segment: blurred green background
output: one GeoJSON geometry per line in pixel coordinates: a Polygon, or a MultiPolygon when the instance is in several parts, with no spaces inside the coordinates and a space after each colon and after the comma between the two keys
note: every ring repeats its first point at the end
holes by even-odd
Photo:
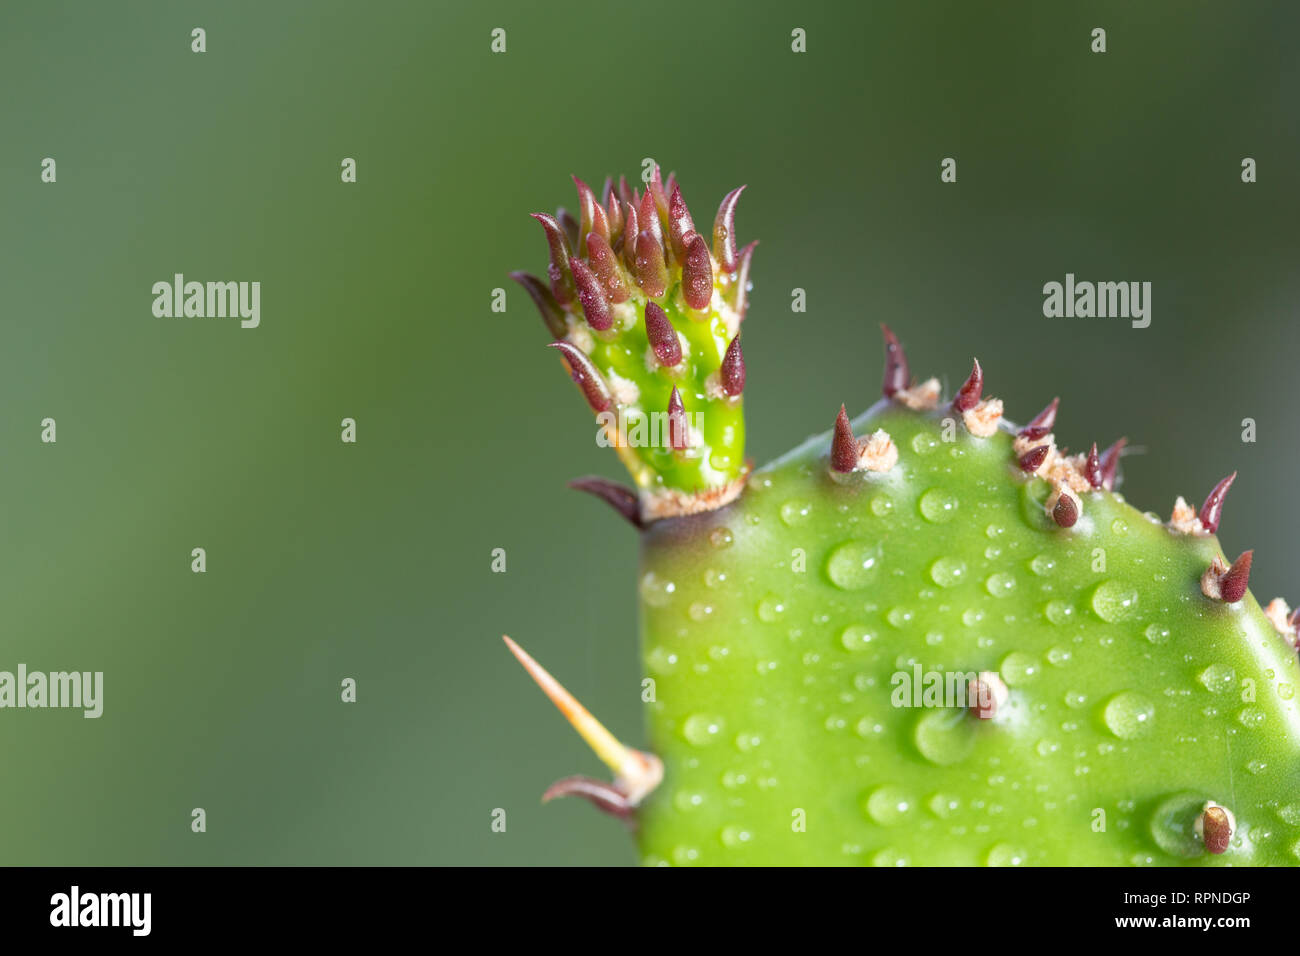
{"type": "Polygon", "coordinates": [[[1166,515],[1176,493],[1198,500],[1224,472],[1240,468],[1221,536],[1228,552],[1256,548],[1255,593],[1300,598],[1291,499],[1298,442],[1291,395],[1300,281],[1296,32],[1300,8],[1279,3],[611,3],[7,3],[0,14],[0,430],[3,545],[0,549],[0,668],[104,670],[105,711],[98,721],[71,711],[0,710],[0,862],[22,864],[626,864],[636,857],[621,829],[578,800],[539,806],[543,787],[567,772],[604,772],[501,646],[502,632],[519,639],[625,740],[641,742],[633,535],[604,507],[563,487],[578,473],[620,474],[508,269],[544,269],[544,241],[527,212],[574,204],[571,172],[598,186],[606,172],[637,174],[644,156],[677,171],[698,222],[708,222],[726,188],[748,182],[737,223],[742,241],[760,237],[746,342],[750,452],[761,463],[879,394],[881,319],[902,336],[916,372],[959,384],[975,354],[1016,420],[1063,396],[1058,440],[1078,449],[1125,434],[1146,454],[1126,460],[1128,499],[1166,515]],[[177,271],[193,279],[262,281],[262,327],[243,331],[234,320],[154,318],[150,286],[177,271]],[[1041,286],[1070,272],[1082,279],[1152,281],[1153,324],[1142,331],[1121,320],[1043,319],[1041,286]],[[357,158],[359,183],[340,183],[341,158],[357,158]],[[939,161],[957,159],[958,183],[940,184],[939,161]],[[340,442],[341,418],[357,419],[358,444],[340,442]],[[1258,160],[1258,184],[1239,181],[1244,156],[1258,160]],[[191,548],[207,548],[207,574],[190,572],[191,548]],[[44,417],[57,418],[58,444],[39,442],[44,417]],[[1089,52],[1094,26],[1108,30],[1108,53],[1089,52]],[[358,680],[358,703],[340,703],[342,678],[358,680]],[[58,183],[40,183],[40,161],[57,159],[58,183]],[[207,833],[190,832],[191,808],[207,810],[207,833]],[[189,52],[193,27],[207,30],[207,53],[189,52]],[[507,29],[507,53],[489,52],[494,27],[507,29]],[[509,287],[506,314],[489,311],[497,287],[509,287]],[[490,572],[492,549],[507,549],[507,573],[490,572]],[[794,287],[806,289],[808,312],[790,312],[794,287]],[[807,31],[807,53],[790,52],[793,28],[807,31]],[[1257,420],[1258,442],[1240,441],[1244,417],[1257,420]],[[507,810],[507,832],[491,832],[493,809],[507,810]]]}

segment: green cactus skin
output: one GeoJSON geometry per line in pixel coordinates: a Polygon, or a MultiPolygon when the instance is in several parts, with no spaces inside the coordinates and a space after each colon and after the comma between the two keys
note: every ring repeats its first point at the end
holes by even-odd
{"type": "Polygon", "coordinates": [[[851,424],[843,411],[835,429],[755,473],[744,459],[744,365],[739,344],[753,243],[738,252],[733,234],[737,189],[722,200],[709,247],[694,229],[679,190],[655,171],[644,193],[607,182],[601,202],[578,180],[581,218],[539,216],[552,253],[548,281],[518,273],[593,413],[636,421],[656,412],[704,414],[688,441],[618,447],[636,491],[593,477],[573,483],[612,504],[641,534],[640,622],[646,674],[653,679],[649,754],[623,746],[512,641],[509,648],[616,775],[613,784],[578,776],[557,782],[543,799],[574,794],[633,824],[646,864],[1045,865],[1295,865],[1300,862],[1300,669],[1295,648],[1300,617],[1277,601],[1265,614],[1247,590],[1250,553],[1228,567],[1214,534],[1227,478],[1197,515],[1180,500],[1169,523],[1129,507],[1113,489],[1118,453],[1063,458],[1049,436],[1055,402],[1019,433],[1001,418],[1001,402],[983,401],[980,365],[949,405],[940,402],[937,380],[913,386],[901,346],[886,329],[885,399],[851,424]],[[901,686],[916,670],[962,695],[898,706],[901,686]],[[966,707],[964,674],[1004,693],[991,716],[966,707]]]}
{"type": "Polygon", "coordinates": [[[657,690],[650,708],[651,749],[665,761],[665,780],[639,812],[642,859],[649,864],[1100,865],[1295,865],[1300,855],[1300,673],[1295,652],[1249,596],[1233,606],[1203,596],[1199,579],[1220,551],[1215,537],[1178,534],[1106,490],[1083,493],[1083,516],[1072,529],[1060,529],[1044,512],[1048,483],[1019,473],[1007,432],[977,439],[959,426],[943,441],[946,410],[925,414],[882,403],[854,423],[856,434],[884,427],[900,450],[899,464],[885,474],[858,473],[838,482],[828,472],[829,436],[822,436],[753,475],[743,496],[721,511],[654,524],[645,535],[640,590],[644,661],[657,690]],[[999,672],[1010,690],[1008,702],[991,721],[958,709],[893,707],[891,677],[918,664],[926,671],[999,672]],[[1238,824],[1226,854],[1209,855],[1193,832],[1193,822],[1208,799],[1230,808],[1238,824]],[[1255,701],[1242,701],[1245,680],[1254,682],[1255,701]],[[807,570],[791,569],[802,552],[807,570]]]}

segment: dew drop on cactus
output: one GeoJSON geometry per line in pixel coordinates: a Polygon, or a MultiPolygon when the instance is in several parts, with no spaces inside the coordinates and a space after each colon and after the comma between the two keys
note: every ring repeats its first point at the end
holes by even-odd
{"type": "MultiPolygon", "coordinates": [[[[758,470],[744,456],[743,398],[749,382],[741,343],[755,243],[739,247],[735,227],[741,188],[724,197],[708,235],[698,232],[679,183],[655,171],[644,193],[609,181],[599,198],[579,180],[580,223],[539,215],[550,256],[545,279],[514,273],[535,303],[564,365],[632,476],[633,488],[590,476],[571,483],[609,505],[640,537],[639,619],[645,672],[654,679],[645,752],[624,746],[515,643],[510,648],[612,771],[614,780],[565,777],[546,796],[579,796],[626,822],[650,864],[1073,865],[1300,864],[1300,706],[1296,702],[1298,614],[1278,598],[1262,609],[1248,590],[1253,551],[1228,560],[1216,538],[1236,471],[1218,483],[1197,510],[1178,497],[1168,522],[1153,520],[1115,495],[1125,438],[1070,455],[1055,440],[1071,403],[1054,398],[1017,428],[993,393],[1004,370],[994,354],[972,362],[965,382],[945,400],[937,378],[915,379],[900,338],[886,325],[882,398],[856,418],[829,408],[824,432],[758,470]]],[[[857,383],[844,383],[849,406],[862,399],[857,383]]],[[[630,631],[631,615],[604,628],[630,631]]]]}

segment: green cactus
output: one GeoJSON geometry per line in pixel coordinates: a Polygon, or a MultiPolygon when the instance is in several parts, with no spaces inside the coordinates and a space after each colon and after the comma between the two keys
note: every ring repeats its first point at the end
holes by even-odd
{"type": "Polygon", "coordinates": [[[511,648],[617,775],[612,785],[581,776],[559,781],[545,796],[580,795],[630,823],[647,864],[1270,865],[1300,863],[1300,670],[1296,652],[1298,615],[1276,599],[1263,611],[1247,589],[1252,554],[1227,562],[1214,536],[1232,475],[1215,487],[1198,513],[1179,498],[1169,522],[1130,507],[1115,490],[1122,444],[1071,457],[1054,444],[1055,401],[1020,429],[1003,419],[1001,401],[984,398],[981,365],[947,403],[935,379],[914,385],[901,347],[887,327],[884,398],[852,423],[842,407],[834,428],[755,472],[744,463],[739,339],[752,245],[738,256],[734,242],[735,191],[722,203],[710,248],[693,228],[679,191],[655,176],[644,195],[607,184],[603,208],[580,181],[581,222],[543,219],[551,249],[550,285],[521,274],[593,410],[635,422],[662,411],[670,427],[658,447],[620,447],[638,490],[591,478],[574,483],[609,502],[641,531],[640,625],[646,674],[654,680],[648,753],[623,747],[512,641],[511,648]]]}

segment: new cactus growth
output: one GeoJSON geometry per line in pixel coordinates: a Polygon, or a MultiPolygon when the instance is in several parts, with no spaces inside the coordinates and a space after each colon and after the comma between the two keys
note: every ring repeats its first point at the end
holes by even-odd
{"type": "Polygon", "coordinates": [[[540,216],[551,254],[547,281],[516,273],[537,304],[561,358],[633,476],[635,489],[592,477],[572,483],[609,503],[641,535],[640,622],[645,670],[654,681],[647,754],[621,745],[515,644],[510,647],[613,771],[614,782],[569,777],[546,794],[582,796],[633,827],[644,862],[655,864],[1295,864],[1300,862],[1300,725],[1297,615],[1278,598],[1263,611],[1248,590],[1252,551],[1228,561],[1215,537],[1235,472],[1213,489],[1198,512],[1179,498],[1168,521],[1132,508],[1116,490],[1124,441],[1071,456],[1056,445],[1057,399],[1019,428],[985,390],[999,372],[989,355],[946,402],[936,379],[914,380],[901,343],[886,326],[883,398],[858,417],[827,415],[828,430],[758,471],[745,462],[741,399],[746,382],[740,343],[754,244],[736,249],[734,222],[739,188],[724,198],[709,238],[698,232],[677,185],[655,173],[644,193],[608,183],[600,200],[578,180],[581,218],[540,216]]]}

